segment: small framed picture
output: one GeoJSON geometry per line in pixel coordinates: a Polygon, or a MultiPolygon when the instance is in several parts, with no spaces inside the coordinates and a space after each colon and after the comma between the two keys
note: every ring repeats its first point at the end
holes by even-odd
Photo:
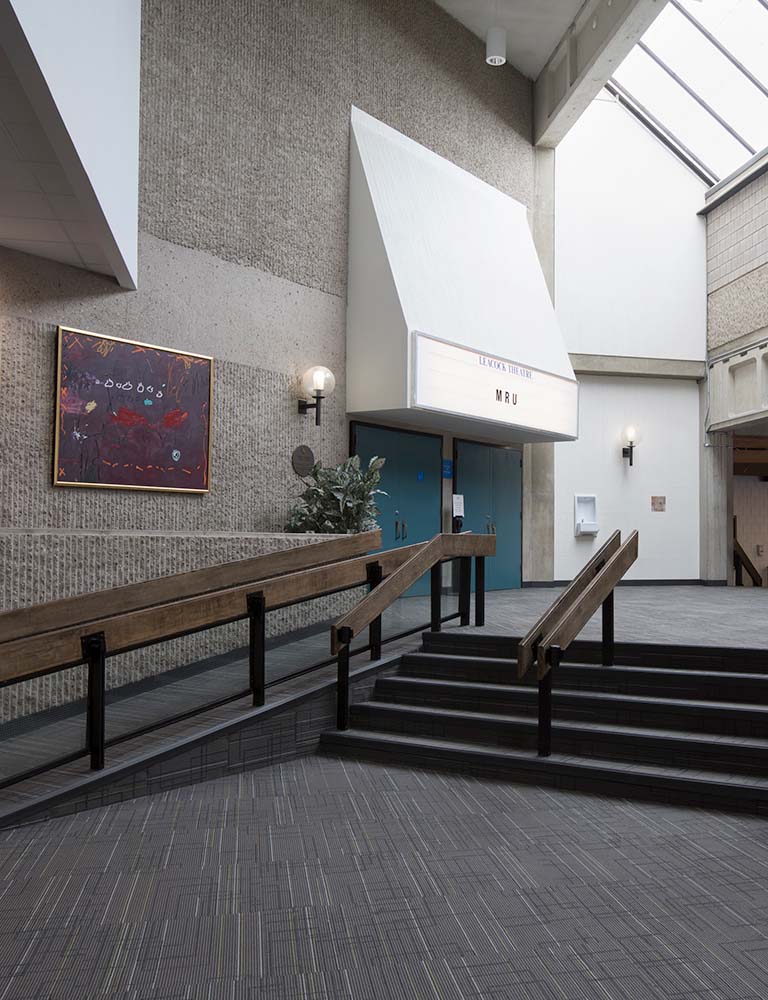
{"type": "Polygon", "coordinates": [[[210,467],[213,358],[61,326],[58,330],[58,350],[55,406],[54,485],[206,493],[210,490],[210,467]]]}
{"type": "Polygon", "coordinates": [[[666,496],[651,496],[651,508],[652,512],[665,512],[667,499],[666,496]]]}

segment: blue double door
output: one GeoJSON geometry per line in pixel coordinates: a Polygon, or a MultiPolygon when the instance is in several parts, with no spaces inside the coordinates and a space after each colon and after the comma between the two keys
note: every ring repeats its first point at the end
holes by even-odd
{"type": "MultiPolygon", "coordinates": [[[[442,438],[436,435],[415,433],[356,422],[351,426],[351,452],[360,456],[361,463],[367,463],[373,455],[385,458],[380,487],[387,495],[378,498],[377,504],[381,511],[379,522],[382,532],[382,549],[387,550],[430,539],[441,531],[442,514],[441,481],[442,457],[442,438]]],[[[428,573],[408,591],[409,595],[426,595],[429,591],[429,578],[428,573]]]]}
{"type": "MultiPolygon", "coordinates": [[[[442,436],[404,431],[354,421],[351,426],[351,451],[366,463],[374,456],[385,457],[381,485],[387,495],[379,498],[382,549],[391,549],[429,539],[442,530],[442,436]]],[[[522,464],[520,450],[460,440],[454,442],[453,492],[464,495],[465,512],[463,529],[478,533],[496,533],[497,556],[486,561],[486,586],[488,590],[511,589],[521,587],[522,520],[522,464]]],[[[426,575],[408,593],[424,595],[429,592],[429,579],[426,575]]]]}
{"type": "Polygon", "coordinates": [[[463,494],[465,512],[463,528],[479,534],[490,533],[496,535],[496,556],[486,561],[486,590],[516,589],[521,586],[522,536],[522,455],[519,450],[457,439],[454,444],[454,492],[463,494]]]}

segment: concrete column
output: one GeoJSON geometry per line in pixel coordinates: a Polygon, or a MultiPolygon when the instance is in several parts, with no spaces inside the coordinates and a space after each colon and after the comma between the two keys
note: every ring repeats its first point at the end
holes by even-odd
{"type": "Polygon", "coordinates": [[[524,583],[550,581],[554,578],[554,445],[550,443],[523,446],[523,544],[522,575],[524,583]]]}
{"type": "MultiPolygon", "coordinates": [[[[523,543],[522,576],[524,583],[550,581],[554,580],[554,444],[545,443],[523,446],[523,543]]],[[[554,214],[555,210],[555,149],[537,148],[535,152],[535,204],[532,220],[533,238],[551,297],[554,303],[555,245],[554,214]]]]}
{"type": "Polygon", "coordinates": [[[706,378],[700,382],[700,409],[702,432],[700,452],[700,577],[703,582],[714,584],[718,583],[733,582],[732,559],[733,548],[732,535],[733,500],[733,441],[732,432],[706,433],[706,423],[708,408],[708,394],[706,378]]]}

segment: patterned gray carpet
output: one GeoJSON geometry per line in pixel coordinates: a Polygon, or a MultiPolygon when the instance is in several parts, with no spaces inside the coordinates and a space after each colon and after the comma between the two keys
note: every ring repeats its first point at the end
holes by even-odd
{"type": "Polygon", "coordinates": [[[768,998],[768,822],[658,805],[646,805],[445,775],[315,757],[0,834],[0,999],[237,1000],[256,997],[325,1000],[498,998],[502,1000],[761,1000],[768,998]]]}

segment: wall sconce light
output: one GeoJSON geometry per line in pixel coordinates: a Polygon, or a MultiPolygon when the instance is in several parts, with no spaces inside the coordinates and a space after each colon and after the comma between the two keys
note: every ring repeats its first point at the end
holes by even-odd
{"type": "Polygon", "coordinates": [[[301,385],[305,394],[313,398],[314,403],[302,398],[298,403],[298,413],[306,415],[310,410],[315,409],[315,426],[321,426],[321,402],[324,398],[332,393],[335,387],[335,376],[328,368],[321,366],[313,366],[304,373],[301,380],[301,385]]]}
{"type": "Polygon", "coordinates": [[[638,432],[636,427],[632,425],[628,425],[623,432],[623,438],[626,443],[622,448],[622,457],[628,459],[630,468],[633,464],[633,454],[639,438],[638,432]]]}

